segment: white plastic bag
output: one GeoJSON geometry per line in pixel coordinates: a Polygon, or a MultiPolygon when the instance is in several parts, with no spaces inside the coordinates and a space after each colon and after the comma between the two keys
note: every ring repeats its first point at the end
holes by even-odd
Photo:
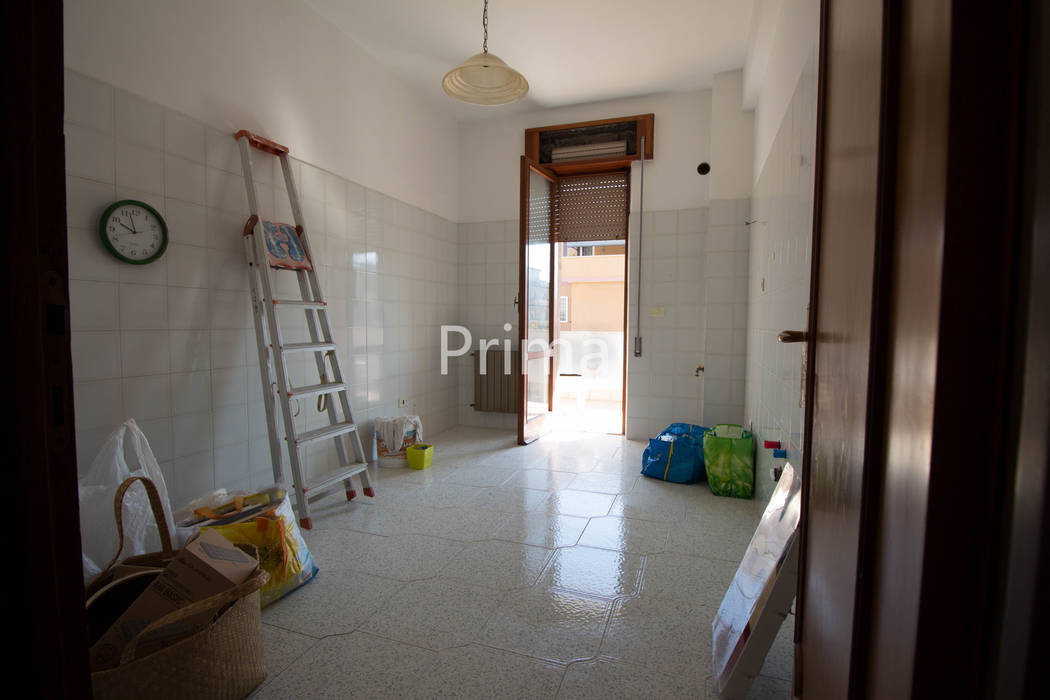
{"type": "MultiPolygon", "coordinates": [[[[160,496],[169,532],[175,531],[170,502],[163,475],[146,438],[133,419],[128,419],[110,435],[86,474],[79,479],[80,520],[83,558],[83,571],[85,583],[94,578],[117,553],[119,538],[113,512],[115,492],[122,482],[132,476],[145,476],[154,483],[160,496]],[[136,464],[129,466],[126,456],[129,452],[136,464]],[[125,452],[126,438],[131,449],[125,452]]],[[[123,509],[124,548],[121,553],[122,558],[129,556],[159,551],[161,547],[158,529],[153,517],[145,487],[140,482],[132,485],[125,495],[123,509]]]]}
{"type": "Polygon", "coordinates": [[[423,439],[421,419],[417,416],[396,416],[392,417],[376,417],[375,422],[375,430],[377,437],[383,441],[386,450],[392,455],[400,453],[404,445],[404,441],[410,431],[415,430],[415,437],[417,441],[423,439]]]}

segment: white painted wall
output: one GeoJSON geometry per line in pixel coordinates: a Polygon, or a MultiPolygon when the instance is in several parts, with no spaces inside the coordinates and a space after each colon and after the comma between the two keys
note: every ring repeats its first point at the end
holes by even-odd
{"type": "Polygon", "coordinates": [[[755,124],[753,176],[757,179],[761,173],[804,68],[819,39],[819,0],[779,0],[779,2],[763,2],[756,10],[776,17],[775,28],[767,52],[753,52],[748,55],[749,63],[745,68],[748,85],[756,84],[760,85],[755,106],[755,124]]]}
{"type": "Polygon", "coordinates": [[[373,189],[452,220],[458,219],[458,129],[453,121],[427,107],[373,57],[301,2],[294,0],[76,0],[64,4],[66,66],[225,130],[248,128],[291,146],[293,155],[373,189]]]}
{"type": "Polygon", "coordinates": [[[711,122],[711,151],[710,196],[712,200],[746,198],[751,196],[753,180],[754,112],[743,108],[744,79],[742,70],[715,74],[712,95],[711,122]]]}
{"type": "MultiPolygon", "coordinates": [[[[709,198],[709,179],[697,175],[696,168],[701,161],[710,160],[711,90],[654,95],[534,112],[481,122],[468,122],[460,124],[459,139],[462,149],[460,160],[460,222],[504,221],[518,217],[519,175],[519,157],[524,151],[524,130],[531,127],[651,113],[655,114],[654,159],[645,163],[645,207],[646,211],[689,209],[705,206],[709,198]]],[[[632,211],[638,208],[638,164],[632,170],[632,211]]]]}
{"type": "Polygon", "coordinates": [[[744,103],[747,108],[753,110],[757,103],[758,96],[768,63],[770,51],[783,0],[754,0],[743,71],[744,83],[744,103]]]}

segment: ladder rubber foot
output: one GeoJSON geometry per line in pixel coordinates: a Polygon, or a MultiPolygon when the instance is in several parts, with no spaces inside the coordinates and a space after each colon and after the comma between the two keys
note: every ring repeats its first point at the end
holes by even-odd
{"type": "Polygon", "coordinates": [[[349,501],[353,500],[356,496],[356,490],[352,489],[347,489],[346,492],[347,501],[349,501]]]}
{"type": "Polygon", "coordinates": [[[301,528],[308,530],[312,530],[312,517],[300,518],[300,524],[301,528]]]}
{"type": "Polygon", "coordinates": [[[366,496],[374,498],[375,496],[374,488],[372,487],[366,487],[362,490],[366,496]]]}

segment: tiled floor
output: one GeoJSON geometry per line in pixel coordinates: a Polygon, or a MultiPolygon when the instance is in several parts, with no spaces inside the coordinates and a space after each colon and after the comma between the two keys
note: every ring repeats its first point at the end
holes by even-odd
{"type": "MultiPolygon", "coordinates": [[[[380,468],[376,499],[360,497],[348,505],[339,493],[317,504],[313,531],[304,533],[320,572],[316,580],[263,612],[268,678],[256,698],[710,698],[710,624],[764,507],[765,498],[748,501],[714,497],[704,484],[684,486],[649,480],[638,474],[643,443],[605,435],[554,433],[527,447],[517,447],[508,432],[459,427],[434,438],[435,458],[430,469],[380,468]]],[[[751,693],[752,698],[790,698],[791,619],[787,620],[751,693]]]]}

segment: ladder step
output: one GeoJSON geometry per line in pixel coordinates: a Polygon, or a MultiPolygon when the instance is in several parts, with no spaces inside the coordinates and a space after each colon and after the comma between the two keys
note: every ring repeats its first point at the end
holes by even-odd
{"type": "Polygon", "coordinates": [[[334,382],[332,383],[323,383],[301,387],[291,387],[288,396],[299,398],[322,394],[334,393],[346,390],[347,384],[340,382],[334,382]]]}
{"type": "Polygon", "coordinates": [[[292,299],[288,300],[274,299],[272,304],[281,306],[302,308],[323,309],[327,307],[327,303],[323,301],[298,300],[292,299]]]}
{"type": "Polygon", "coordinates": [[[322,495],[322,492],[339,483],[366,470],[368,465],[364,462],[360,462],[338,470],[329,474],[323,475],[319,481],[308,485],[302,489],[304,493],[309,493],[311,499],[322,495]]]}
{"type": "Polygon", "coordinates": [[[356,424],[349,421],[345,421],[302,433],[296,437],[296,442],[299,446],[328,438],[334,438],[356,430],[357,428],[356,424]]]}
{"type": "Polygon", "coordinates": [[[318,342],[306,342],[304,343],[289,343],[282,346],[282,351],[287,352],[322,351],[336,350],[336,343],[318,342]]]}

